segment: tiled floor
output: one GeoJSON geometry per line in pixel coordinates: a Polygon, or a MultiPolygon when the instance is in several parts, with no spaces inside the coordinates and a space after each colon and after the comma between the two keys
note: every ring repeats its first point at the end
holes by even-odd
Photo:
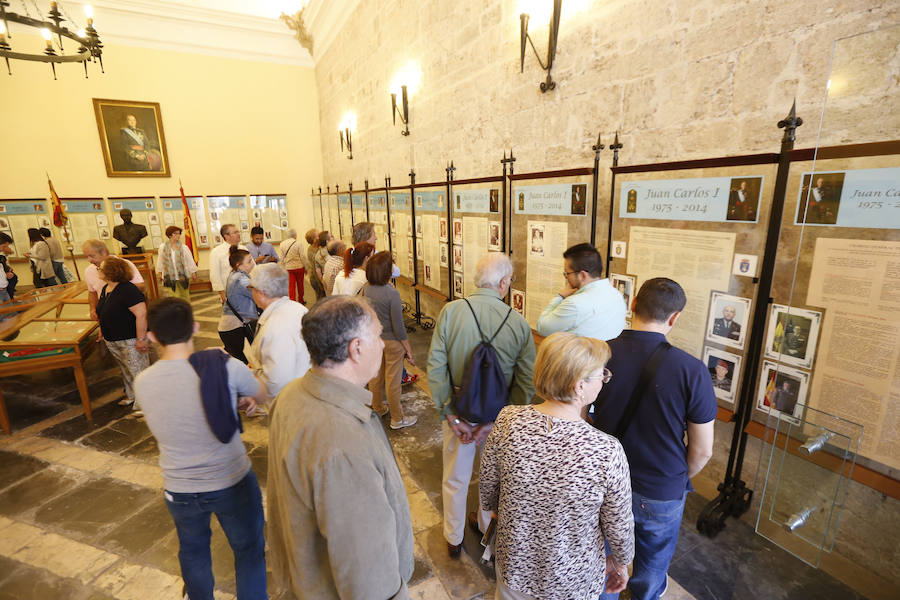
{"type": "MultiPolygon", "coordinates": [[[[90,391],[97,404],[92,424],[78,414],[79,403],[70,371],[61,371],[2,380],[16,433],[0,441],[0,600],[63,599],[79,600],[179,598],[180,582],[175,531],[162,499],[156,445],[144,422],[116,403],[122,393],[119,376],[109,359],[95,354],[88,366],[90,391]]],[[[809,567],[754,534],[747,525],[734,520],[714,541],[699,535],[692,524],[706,500],[694,494],[689,499],[670,578],[668,599],[783,598],[859,598],[828,576],[809,567]]],[[[404,409],[420,418],[417,426],[399,431],[387,429],[408,492],[416,543],[416,566],[411,585],[412,598],[426,600],[493,598],[494,574],[477,560],[482,550],[475,536],[467,534],[462,559],[449,560],[441,528],[441,431],[423,374],[418,385],[405,388],[404,409]]],[[[220,528],[213,522],[213,560],[219,598],[234,598],[233,558],[220,528]]],[[[247,419],[243,439],[262,487],[266,487],[267,419],[247,419]]],[[[198,348],[220,345],[215,329],[219,307],[216,297],[209,294],[193,298],[201,330],[196,340],[198,348]]],[[[431,332],[419,330],[410,338],[419,366],[425,363],[431,332]]],[[[474,508],[477,479],[470,489],[470,504],[474,508]]]]}

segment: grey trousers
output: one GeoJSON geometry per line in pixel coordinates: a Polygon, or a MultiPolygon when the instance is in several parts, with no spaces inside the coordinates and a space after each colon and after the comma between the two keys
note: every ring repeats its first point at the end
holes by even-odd
{"type": "Polygon", "coordinates": [[[127,397],[134,403],[135,397],[133,386],[134,379],[138,374],[149,366],[150,362],[150,357],[149,352],[141,352],[135,348],[136,338],[114,341],[104,340],[107,348],[117,363],[121,371],[127,397]]]}

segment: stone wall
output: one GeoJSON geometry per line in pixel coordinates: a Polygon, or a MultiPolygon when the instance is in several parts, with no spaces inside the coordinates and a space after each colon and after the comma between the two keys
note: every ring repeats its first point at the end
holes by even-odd
{"type": "MultiPolygon", "coordinates": [[[[544,78],[529,47],[523,74],[519,74],[519,2],[515,0],[461,0],[457,2],[373,0],[359,4],[327,51],[316,57],[325,184],[360,187],[367,176],[374,188],[390,173],[395,185],[405,181],[412,165],[420,182],[443,180],[446,163],[455,161],[457,179],[498,173],[504,149],[514,148],[517,172],[591,165],[591,147],[600,132],[606,144],[618,129],[624,146],[620,165],[776,151],[781,135],[774,124],[786,114],[795,96],[807,125],[800,129],[797,146],[814,146],[828,76],[833,40],[900,22],[900,5],[886,0],[801,1],[763,0],[723,3],[710,0],[565,2],[554,75],[558,88],[544,95],[537,86],[544,78]],[[422,71],[421,89],[410,99],[411,135],[404,138],[391,122],[389,86],[394,75],[408,60],[418,61],[422,71]],[[353,161],[341,154],[337,130],[345,112],[353,110],[357,116],[353,161]],[[566,7],[584,6],[572,15],[566,7]]],[[[821,142],[863,141],[857,133],[833,123],[821,142]]],[[[533,18],[530,27],[538,52],[545,52],[548,27],[533,18]]],[[[859,126],[880,140],[885,131],[859,126]]],[[[607,150],[601,161],[612,160],[607,150]]]]}

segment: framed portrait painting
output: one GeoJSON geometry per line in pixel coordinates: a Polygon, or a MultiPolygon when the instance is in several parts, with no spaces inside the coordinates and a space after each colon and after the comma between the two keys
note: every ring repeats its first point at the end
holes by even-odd
{"type": "Polygon", "coordinates": [[[170,177],[170,170],[159,103],[127,101],[94,98],[93,103],[107,175],[111,177],[170,177]]]}

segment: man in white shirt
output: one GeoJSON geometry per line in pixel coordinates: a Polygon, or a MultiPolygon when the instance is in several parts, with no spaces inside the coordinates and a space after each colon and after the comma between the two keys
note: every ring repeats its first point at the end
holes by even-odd
{"type": "Polygon", "coordinates": [[[566,285],[544,310],[537,322],[537,332],[545,337],[557,332],[564,331],[605,341],[616,338],[624,330],[626,307],[622,294],[617,291],[603,275],[603,258],[591,244],[582,243],[571,247],[564,252],[564,274],[566,285]]]}
{"type": "MultiPolygon", "coordinates": [[[[84,279],[89,293],[90,313],[92,319],[97,320],[96,308],[100,292],[105,284],[98,267],[110,254],[107,246],[103,241],[96,239],[89,239],[83,243],[82,250],[90,264],[85,270],[84,279]]],[[[134,264],[126,259],[122,259],[129,265],[132,273],[131,283],[135,284],[141,291],[145,291],[144,279],[134,264]]]]}
{"type": "Polygon", "coordinates": [[[235,246],[240,249],[247,250],[245,246],[240,243],[240,231],[234,224],[223,224],[220,230],[220,234],[224,241],[210,251],[209,260],[209,276],[212,290],[219,292],[222,302],[225,302],[225,286],[229,275],[232,270],[229,261],[230,249],[235,246]]]}
{"type": "Polygon", "coordinates": [[[302,318],[308,312],[306,307],[288,298],[288,273],[278,264],[268,263],[255,266],[250,276],[250,286],[254,301],[263,311],[258,320],[258,329],[247,356],[250,367],[266,386],[270,398],[274,399],[287,384],[305,374],[310,369],[310,356],[302,335],[302,318]]]}

